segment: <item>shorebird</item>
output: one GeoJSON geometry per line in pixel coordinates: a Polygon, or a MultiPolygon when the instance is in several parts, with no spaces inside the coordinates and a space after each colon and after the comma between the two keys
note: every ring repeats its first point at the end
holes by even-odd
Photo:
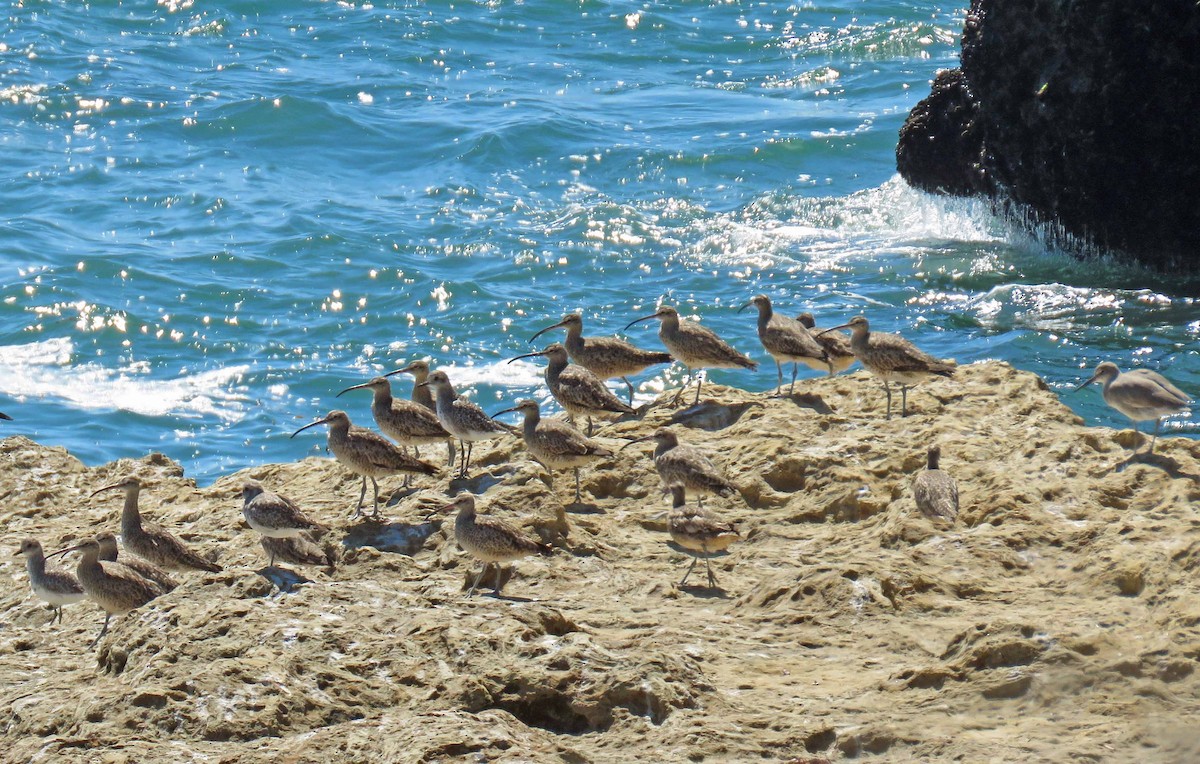
{"type": "MultiPolygon", "coordinates": [[[[629,322],[625,330],[638,323],[656,318],[660,320],[659,337],[672,356],[688,369],[688,379],[675,396],[672,405],[677,405],[683,392],[697,369],[716,368],[743,368],[756,371],[757,363],[739,352],[721,339],[711,330],[694,321],[681,321],[677,310],[673,307],[663,305],[654,314],[629,322]]],[[[694,405],[699,403],[703,379],[699,379],[694,405]]]]}
{"type": "Polygon", "coordinates": [[[320,547],[305,535],[292,537],[280,538],[261,535],[260,544],[269,557],[269,567],[274,567],[277,558],[285,562],[296,565],[324,565],[331,573],[336,569],[337,557],[332,547],[320,547]]]}
{"type": "Polygon", "coordinates": [[[118,482],[100,488],[92,493],[92,497],[104,492],[120,489],[126,494],[121,519],[121,535],[127,550],[161,568],[171,571],[186,571],[196,569],[211,572],[220,572],[222,568],[188,549],[180,540],[157,524],[142,521],[138,506],[139,495],[142,485],[137,476],[129,476],[118,482]]]}
{"type": "Polygon", "coordinates": [[[45,556],[40,542],[31,538],[22,542],[15,556],[24,555],[32,591],[40,599],[48,603],[52,612],[50,624],[54,623],[56,618],[61,623],[63,606],[83,600],[86,596],[84,590],[75,575],[60,569],[46,567],[45,556]]]}
{"type": "Polygon", "coordinates": [[[521,412],[524,416],[522,435],[529,453],[547,468],[553,486],[553,469],[573,469],[575,480],[575,503],[581,503],[580,467],[601,458],[612,456],[612,452],[586,436],[574,427],[564,422],[541,418],[539,405],[535,400],[527,399],[519,402],[516,406],[499,412],[495,415],[511,412],[521,412]]]}
{"type": "Polygon", "coordinates": [[[458,396],[445,372],[440,370],[431,374],[426,382],[419,383],[434,390],[438,418],[447,431],[460,440],[460,450],[465,449],[465,455],[460,466],[459,479],[466,479],[474,441],[493,439],[506,434],[510,431],[487,416],[479,406],[458,396]]]}
{"type": "Polygon", "coordinates": [[[636,443],[653,439],[655,443],[654,458],[656,469],[664,486],[681,485],[700,499],[706,494],[715,494],[722,497],[729,497],[737,492],[736,487],[728,481],[723,472],[697,447],[689,445],[680,445],[676,433],[664,426],[651,435],[638,438],[622,446],[621,450],[636,443]]]}
{"type": "Polygon", "coordinates": [[[77,545],[53,552],[49,557],[80,549],[82,555],[77,567],[76,574],[87,597],[98,604],[106,613],[104,624],[100,632],[89,645],[90,650],[106,634],[112,615],[121,615],[142,606],[163,593],[162,588],[139,575],[130,568],[119,563],[104,562],[99,559],[100,543],[94,538],[86,538],[77,545]]]}
{"type": "Polygon", "coordinates": [[[432,475],[437,474],[437,468],[405,453],[396,445],[381,435],[367,428],[353,425],[345,411],[333,410],[324,417],[306,425],[292,433],[291,439],[304,430],[323,424],[328,424],[327,445],[337,461],[354,473],[362,476],[362,487],[353,517],[361,516],[368,478],[374,491],[373,516],[379,517],[379,498],[377,478],[402,472],[432,475]]]}
{"type": "Polygon", "coordinates": [[[850,338],[841,332],[834,332],[826,333],[817,331],[813,313],[805,311],[797,315],[796,320],[805,327],[825,351],[834,374],[844,371],[854,364],[856,359],[850,345],[850,338]]]}
{"type": "Polygon", "coordinates": [[[484,563],[483,568],[477,576],[467,595],[471,597],[490,565],[497,564],[495,595],[499,597],[502,584],[500,563],[511,562],[533,554],[551,555],[552,550],[549,545],[536,541],[514,526],[496,517],[476,515],[476,497],[469,493],[461,493],[452,503],[443,507],[443,511],[454,509],[458,510],[455,526],[455,537],[460,547],[476,559],[484,563]]]}
{"type": "Polygon", "coordinates": [[[740,308],[739,313],[752,305],[758,309],[757,333],[764,348],[775,360],[777,367],[777,386],[776,395],[780,395],[783,379],[782,362],[791,362],[793,367],[789,395],[793,394],[798,363],[803,363],[811,368],[828,371],[832,376],[833,367],[824,348],[811,336],[806,328],[796,320],[774,313],[770,298],[764,294],[758,294],[740,308]]]}
{"type": "Polygon", "coordinates": [[[549,361],[545,371],[545,380],[553,396],[564,409],[572,420],[577,416],[586,416],[588,423],[587,435],[592,435],[592,417],[613,414],[625,414],[634,413],[634,409],[617,398],[597,375],[580,365],[569,363],[567,351],[561,343],[553,343],[540,351],[520,355],[509,360],[508,363],[525,358],[542,356],[549,361]]]}
{"type": "Polygon", "coordinates": [[[850,344],[855,356],[868,371],[883,380],[887,401],[887,420],[891,417],[891,397],[890,382],[897,382],[902,392],[902,417],[907,416],[906,405],[907,388],[934,376],[953,377],[956,365],[953,361],[940,360],[918,349],[910,342],[899,335],[879,332],[871,332],[868,320],[862,315],[853,318],[845,324],[824,330],[823,334],[846,328],[852,329],[850,344]]]}
{"type": "Polygon", "coordinates": [[[1102,362],[1097,367],[1093,376],[1076,388],[1077,392],[1097,380],[1103,383],[1102,396],[1106,403],[1130,419],[1137,433],[1137,422],[1153,419],[1155,423],[1154,435],[1146,453],[1152,453],[1160,430],[1162,418],[1184,411],[1192,403],[1187,395],[1158,373],[1147,369],[1137,369],[1122,373],[1113,362],[1102,362]]]}
{"type": "Polygon", "coordinates": [[[673,508],[668,515],[668,531],[672,540],[694,557],[678,586],[682,588],[700,557],[705,559],[709,588],[716,588],[717,582],[709,561],[712,554],[723,551],[741,537],[733,523],[723,521],[714,513],[699,507],[687,506],[685,502],[685,488],[680,485],[672,485],[673,508]]]}
{"type": "Polygon", "coordinates": [[[634,388],[628,377],[640,373],[650,366],[665,363],[671,363],[674,359],[667,353],[642,349],[622,339],[614,337],[583,337],[583,317],[578,313],[568,313],[558,323],[540,330],[529,339],[530,344],[544,333],[557,328],[566,328],[567,336],[564,344],[573,362],[590,371],[603,380],[619,377],[628,386],[629,404],[633,404],[634,388]]]}
{"type": "MultiPolygon", "coordinates": [[[[398,374],[407,373],[414,377],[414,387],[412,388],[410,400],[436,413],[436,403],[429,387],[425,385],[431,372],[429,364],[422,360],[414,360],[403,368],[384,374],[383,377],[390,377],[398,374]]],[[[454,439],[451,437],[446,440],[448,453],[447,468],[453,468],[455,461],[455,452],[454,439]]],[[[419,457],[419,449],[414,445],[414,453],[419,457]]]]}
{"type": "Polygon", "coordinates": [[[308,518],[296,504],[289,499],[273,492],[266,491],[260,481],[249,479],[244,482],[242,494],[244,502],[242,512],[248,525],[264,537],[283,538],[299,537],[309,531],[324,533],[328,528],[308,518]]]}
{"type": "Polygon", "coordinates": [[[913,483],[913,493],[916,504],[920,511],[931,520],[947,522],[953,524],[957,518],[959,507],[959,500],[957,484],[953,477],[939,468],[940,447],[935,445],[929,448],[927,454],[927,468],[919,473],[913,483]]]}
{"type": "Polygon", "coordinates": [[[96,539],[100,546],[99,559],[103,562],[117,563],[129,568],[146,579],[158,585],[166,592],[174,590],[178,584],[166,571],[144,560],[128,555],[123,560],[119,560],[118,546],[116,537],[113,533],[106,531],[96,535],[96,539]]]}

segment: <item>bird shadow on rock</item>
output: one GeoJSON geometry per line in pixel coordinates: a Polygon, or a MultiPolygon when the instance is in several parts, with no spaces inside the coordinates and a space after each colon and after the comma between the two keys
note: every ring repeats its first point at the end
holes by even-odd
{"type": "Polygon", "coordinates": [[[380,551],[396,553],[412,556],[423,547],[425,541],[435,532],[437,525],[427,521],[416,524],[399,522],[393,523],[385,523],[365,522],[351,527],[342,540],[342,544],[348,549],[354,549],[366,546],[372,547],[380,551]]]}
{"type": "Polygon", "coordinates": [[[453,495],[466,491],[478,495],[485,493],[490,487],[501,484],[503,475],[496,475],[489,472],[463,478],[452,478],[449,482],[448,494],[453,495]]]}
{"type": "Polygon", "coordinates": [[[751,407],[763,407],[762,402],[754,401],[726,405],[707,400],[703,402],[675,412],[670,416],[670,423],[708,431],[715,431],[727,428],[738,421],[751,407]]]}
{"type": "Polygon", "coordinates": [[[1182,464],[1174,458],[1156,453],[1135,452],[1126,459],[1114,465],[1112,472],[1119,473],[1125,471],[1128,467],[1139,464],[1160,469],[1173,479],[1185,478],[1195,481],[1200,481],[1200,475],[1184,471],[1182,464]]]}
{"type": "Polygon", "coordinates": [[[564,510],[569,513],[574,514],[597,515],[603,515],[608,513],[599,506],[593,503],[579,502],[575,502],[564,505],[564,510]]]}
{"type": "Polygon", "coordinates": [[[731,595],[723,588],[719,586],[714,587],[710,587],[705,584],[691,584],[677,587],[679,591],[684,592],[695,598],[702,599],[730,599],[731,595]]]}
{"type": "Polygon", "coordinates": [[[295,586],[311,582],[311,580],[296,571],[278,566],[267,566],[256,571],[260,575],[272,583],[281,593],[290,593],[295,586]]]}
{"type": "Polygon", "coordinates": [[[795,393],[793,394],[779,396],[783,399],[791,402],[799,407],[811,409],[817,413],[823,415],[829,415],[835,412],[824,400],[820,395],[809,393],[795,393]]]}
{"type": "Polygon", "coordinates": [[[396,506],[404,499],[418,493],[420,489],[414,486],[405,488],[403,487],[392,492],[384,503],[385,506],[390,507],[396,506]]]}

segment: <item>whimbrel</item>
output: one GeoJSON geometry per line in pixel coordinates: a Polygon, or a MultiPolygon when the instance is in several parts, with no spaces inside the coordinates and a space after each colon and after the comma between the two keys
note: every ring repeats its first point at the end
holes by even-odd
{"type": "Polygon", "coordinates": [[[433,373],[424,384],[434,391],[438,418],[447,431],[460,440],[460,450],[465,449],[458,478],[466,479],[474,442],[499,437],[510,431],[487,416],[479,406],[458,396],[445,372],[440,370],[433,373]]]}
{"type": "Polygon", "coordinates": [[[112,615],[121,615],[142,606],[163,593],[161,587],[137,574],[131,569],[119,563],[103,562],[99,560],[100,546],[96,538],[89,538],[74,546],[53,552],[50,556],[81,550],[81,558],[77,566],[76,574],[87,597],[98,604],[106,613],[103,628],[88,647],[93,648],[107,632],[112,615]]]}
{"type": "Polygon", "coordinates": [[[834,332],[824,333],[817,330],[813,313],[805,311],[797,315],[796,320],[805,327],[825,351],[831,365],[833,374],[839,373],[849,368],[856,360],[850,345],[850,338],[841,332],[834,332]]]}
{"type": "Polygon", "coordinates": [[[83,600],[86,595],[76,576],[66,571],[56,568],[47,568],[43,548],[38,540],[30,538],[22,542],[15,556],[24,555],[32,591],[40,599],[48,603],[52,612],[50,624],[54,623],[56,618],[61,623],[63,606],[83,600]]]}
{"type": "MultiPolygon", "coordinates": [[[[697,369],[716,368],[743,368],[756,371],[757,363],[739,352],[720,338],[711,330],[694,321],[682,321],[677,310],[673,307],[663,305],[654,314],[634,320],[626,326],[626,330],[638,323],[655,318],[660,320],[659,337],[672,356],[688,369],[688,379],[677,393],[672,405],[678,404],[683,392],[697,369]]],[[[698,383],[695,404],[699,403],[703,378],[698,383]]]]}
{"type": "Polygon", "coordinates": [[[657,471],[664,486],[682,485],[689,492],[701,498],[709,493],[728,498],[738,492],[736,488],[723,473],[697,446],[681,445],[675,432],[663,426],[653,434],[636,439],[624,445],[621,450],[631,445],[651,439],[655,440],[654,460],[657,471]]]}
{"type": "Polygon", "coordinates": [[[276,493],[267,491],[258,480],[248,479],[243,484],[243,503],[242,513],[248,525],[264,537],[287,538],[298,537],[309,531],[321,533],[327,530],[325,526],[310,519],[303,512],[293,501],[276,493]]]}
{"type": "Polygon", "coordinates": [[[621,401],[606,387],[602,379],[581,365],[569,363],[567,350],[561,343],[552,343],[541,351],[520,355],[507,361],[511,363],[520,359],[541,356],[549,361],[545,371],[545,379],[551,393],[572,420],[577,416],[586,416],[588,423],[587,435],[592,435],[592,416],[634,413],[634,409],[621,401]]]}
{"type": "Polygon", "coordinates": [[[845,324],[824,330],[822,334],[845,328],[853,329],[850,344],[855,356],[868,371],[883,380],[887,401],[886,419],[890,419],[891,395],[890,382],[897,382],[902,392],[902,417],[907,416],[906,405],[907,388],[934,376],[953,377],[956,365],[953,361],[940,360],[918,349],[909,341],[898,335],[879,332],[871,332],[868,320],[862,315],[853,318],[845,324]]]}
{"type": "Polygon", "coordinates": [[[671,363],[674,359],[667,353],[642,349],[622,339],[614,337],[584,337],[582,316],[578,313],[565,314],[561,321],[538,332],[529,339],[530,344],[544,333],[557,328],[566,328],[567,336],[564,344],[573,362],[589,370],[602,380],[620,377],[628,387],[630,406],[633,402],[634,388],[628,377],[640,373],[650,366],[665,363],[671,363]]]}
{"type": "Polygon", "coordinates": [[[539,404],[534,400],[527,399],[519,402],[516,406],[496,413],[521,412],[524,416],[522,435],[529,453],[550,471],[553,486],[553,469],[573,469],[575,480],[575,503],[581,503],[580,467],[601,458],[612,456],[611,452],[567,423],[550,419],[541,420],[539,404]]]}
{"type": "Polygon", "coordinates": [[[789,395],[793,394],[798,363],[803,363],[811,368],[826,370],[832,375],[833,367],[824,348],[811,336],[806,328],[796,320],[774,313],[770,298],[764,294],[758,294],[740,308],[739,312],[753,305],[758,309],[757,333],[764,348],[775,360],[777,367],[777,396],[781,393],[783,375],[782,362],[791,362],[793,367],[789,395]]]}
{"type": "Polygon", "coordinates": [[[959,507],[959,500],[957,484],[953,477],[939,468],[940,447],[935,445],[929,448],[927,454],[927,468],[919,473],[913,483],[913,493],[916,504],[920,511],[931,520],[947,522],[953,524],[957,518],[959,507]]]}
{"type": "Polygon", "coordinates": [[[139,559],[131,555],[126,555],[125,559],[119,560],[118,546],[116,536],[107,530],[96,535],[96,539],[100,546],[99,559],[103,562],[118,563],[133,570],[137,574],[158,585],[166,592],[174,590],[178,584],[166,571],[144,560],[139,559]]]}
{"type": "MultiPolygon", "coordinates": [[[[420,405],[436,413],[436,403],[429,387],[425,385],[431,372],[429,364],[422,360],[414,360],[403,368],[384,374],[384,378],[404,373],[412,374],[414,378],[414,385],[411,392],[411,401],[420,405]]],[[[453,437],[446,440],[448,455],[447,468],[453,468],[456,456],[453,437]]],[[[414,453],[419,457],[419,449],[414,445],[414,453]]]]}
{"type": "Polygon", "coordinates": [[[1137,369],[1122,373],[1113,362],[1102,362],[1097,367],[1093,376],[1079,386],[1079,390],[1098,380],[1103,383],[1102,396],[1106,403],[1130,419],[1137,433],[1137,422],[1153,419],[1155,423],[1154,435],[1146,453],[1152,453],[1161,427],[1162,418],[1181,412],[1192,403],[1188,396],[1157,372],[1146,369],[1137,369]]]}
{"type": "Polygon", "coordinates": [[[710,555],[723,551],[741,537],[733,523],[722,521],[718,515],[701,507],[686,506],[684,486],[674,484],[671,488],[673,507],[668,516],[668,531],[673,541],[694,557],[678,586],[682,588],[700,557],[705,559],[709,588],[716,588],[717,582],[711,568],[710,555]]]}
{"type": "Polygon", "coordinates": [[[377,478],[404,472],[431,475],[437,474],[437,468],[405,453],[397,445],[370,429],[353,425],[345,411],[333,410],[324,417],[297,429],[290,437],[294,437],[302,431],[321,424],[328,424],[327,445],[337,461],[354,473],[362,476],[362,486],[353,517],[357,519],[361,514],[368,478],[374,491],[373,516],[379,517],[379,499],[377,478]]]}
{"type": "Polygon", "coordinates": [[[211,572],[220,572],[222,568],[188,549],[180,540],[159,525],[142,521],[138,506],[139,495],[142,485],[137,476],[129,476],[116,483],[102,487],[93,492],[91,496],[117,489],[124,490],[125,500],[121,516],[121,536],[127,550],[161,568],[171,571],[186,571],[195,569],[211,572]]]}
{"type": "Polygon", "coordinates": [[[481,517],[476,514],[476,497],[469,493],[460,493],[452,503],[441,509],[445,510],[458,509],[455,525],[455,537],[460,547],[484,565],[466,596],[471,597],[488,567],[493,564],[497,566],[495,595],[499,596],[502,584],[500,563],[511,562],[533,554],[551,555],[552,551],[550,546],[531,538],[518,528],[498,518],[486,515],[481,517]]]}
{"type": "Polygon", "coordinates": [[[325,565],[330,573],[335,570],[337,562],[335,548],[330,545],[319,546],[305,535],[295,537],[281,538],[266,536],[260,536],[261,546],[269,557],[269,566],[274,567],[276,559],[295,565],[325,565]]]}

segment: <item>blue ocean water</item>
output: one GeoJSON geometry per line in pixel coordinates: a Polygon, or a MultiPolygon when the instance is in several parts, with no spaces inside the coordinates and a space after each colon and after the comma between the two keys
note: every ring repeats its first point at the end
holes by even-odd
{"type": "MultiPolygon", "coordinates": [[[[337,390],[421,356],[431,358],[487,407],[543,392],[537,364],[504,364],[534,333],[571,309],[583,310],[589,333],[611,334],[666,299],[760,358],[751,317],[734,310],[760,290],[788,313],[811,308],[824,326],[864,312],[876,328],[902,331],[928,351],[964,362],[996,357],[1042,374],[1088,421],[1126,426],[1094,391],[1068,392],[1101,360],[1159,369],[1194,396],[1199,389],[1200,279],[1065,258],[974,202],[935,198],[909,190],[894,174],[896,132],[938,69],[955,66],[964,8],[933,3],[834,1],[785,5],[733,0],[661,3],[397,2],[69,2],[25,0],[9,6],[0,37],[0,207],[0,409],[16,418],[2,429],[66,447],[89,464],[162,450],[204,483],[237,468],[322,452],[321,434],[289,440],[290,431],[337,405],[367,424],[369,397],[333,399],[337,390]]],[[[759,372],[714,372],[712,378],[758,390],[774,386],[770,362],[759,372]]],[[[644,396],[680,380],[677,368],[641,379],[644,396]]],[[[629,332],[644,347],[659,346],[650,324],[629,332]]],[[[1171,423],[1180,435],[1200,430],[1193,414],[1171,423]]]]}

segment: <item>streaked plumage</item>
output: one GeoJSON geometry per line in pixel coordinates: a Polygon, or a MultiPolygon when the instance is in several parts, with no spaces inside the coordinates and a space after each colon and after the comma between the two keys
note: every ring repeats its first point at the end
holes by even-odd
{"type": "MultiPolygon", "coordinates": [[[[428,409],[436,414],[436,404],[431,389],[426,383],[431,372],[429,364],[422,360],[414,360],[403,368],[384,374],[383,377],[389,377],[399,374],[407,373],[412,375],[414,379],[414,385],[411,392],[410,400],[428,409]]],[[[453,437],[446,439],[448,457],[447,468],[453,468],[456,455],[453,437]]],[[[419,457],[419,448],[414,446],[414,454],[419,457]]]]}
{"type": "MultiPolygon", "coordinates": [[[[411,447],[415,450],[421,445],[448,441],[452,437],[437,418],[436,411],[414,401],[394,398],[389,381],[384,377],[375,377],[367,382],[347,388],[338,393],[338,397],[351,390],[368,389],[373,392],[372,413],[377,426],[386,435],[406,447],[411,447]]],[[[405,486],[410,485],[411,473],[406,473],[405,486]]]]}
{"type": "Polygon", "coordinates": [[[276,559],[295,565],[324,565],[331,573],[335,570],[337,562],[336,548],[329,544],[321,546],[309,538],[308,533],[299,536],[283,538],[260,536],[260,544],[269,557],[269,566],[274,566],[276,559]]]}
{"type": "Polygon", "coordinates": [[[612,452],[567,423],[550,419],[542,420],[538,403],[530,398],[519,402],[517,406],[497,413],[521,412],[524,417],[522,435],[529,453],[552,473],[554,469],[573,469],[575,478],[575,502],[580,503],[581,497],[579,471],[580,467],[601,458],[612,456],[612,452]]]}
{"type": "Polygon", "coordinates": [[[717,583],[709,561],[711,554],[722,552],[741,537],[733,523],[724,521],[716,514],[701,507],[686,505],[686,494],[683,486],[671,485],[673,507],[668,516],[668,531],[673,541],[691,554],[694,558],[678,586],[683,586],[699,558],[705,558],[709,587],[716,587],[717,583]]]}
{"type": "MultiPolygon", "coordinates": [[[[673,404],[677,404],[696,370],[710,368],[743,368],[756,371],[757,363],[735,349],[719,337],[711,330],[694,321],[682,321],[676,308],[664,305],[658,308],[655,314],[634,320],[626,326],[626,330],[638,323],[656,318],[660,320],[659,337],[672,356],[688,369],[688,379],[675,396],[673,404]]],[[[702,381],[698,383],[695,404],[699,403],[702,381]]]]}
{"type": "Polygon", "coordinates": [[[96,535],[96,539],[100,546],[99,559],[104,562],[114,562],[129,568],[142,577],[158,585],[166,592],[174,590],[178,585],[168,572],[157,566],[131,555],[126,555],[124,559],[119,559],[119,554],[116,536],[112,532],[105,531],[96,535]]]}
{"type": "Polygon", "coordinates": [[[825,351],[834,374],[844,371],[854,364],[856,359],[850,345],[850,338],[842,332],[832,332],[824,333],[818,330],[812,313],[806,311],[797,315],[796,320],[805,327],[825,351]]]}
{"type": "Polygon", "coordinates": [[[497,564],[497,570],[495,594],[499,596],[501,574],[499,563],[511,562],[533,554],[550,555],[552,551],[549,546],[531,538],[518,528],[498,518],[486,515],[480,517],[476,512],[476,497],[469,493],[462,493],[450,504],[442,508],[446,510],[455,509],[458,513],[455,523],[455,537],[460,547],[474,558],[483,562],[484,566],[476,578],[468,593],[468,597],[473,594],[489,565],[497,564]]]}
{"type": "Polygon", "coordinates": [[[564,344],[573,362],[587,369],[603,380],[620,377],[626,384],[629,391],[629,402],[632,406],[634,388],[628,377],[640,373],[650,366],[665,363],[671,363],[674,359],[667,353],[642,349],[622,339],[614,337],[583,337],[583,317],[578,313],[565,314],[560,322],[541,330],[530,338],[531,343],[541,335],[556,328],[566,328],[567,336],[564,344]]]}
{"type": "Polygon", "coordinates": [[[506,428],[493,420],[477,405],[470,401],[459,397],[445,372],[440,370],[430,375],[424,384],[433,390],[438,418],[446,430],[460,440],[460,448],[465,451],[458,477],[464,480],[467,476],[474,442],[499,437],[509,432],[506,428]]]}
{"type": "Polygon", "coordinates": [[[580,365],[570,363],[565,347],[559,343],[552,343],[541,351],[521,355],[510,359],[509,363],[524,358],[543,356],[549,361],[545,371],[545,380],[553,396],[572,419],[577,416],[586,416],[588,420],[588,435],[592,430],[592,416],[635,413],[632,407],[622,402],[609,390],[598,376],[580,365]]]}
{"type": "Polygon", "coordinates": [[[956,520],[959,509],[959,500],[957,484],[953,477],[939,468],[940,446],[931,446],[927,454],[927,468],[917,475],[913,483],[913,494],[918,509],[931,520],[947,522],[953,524],[956,520]]]}
{"type": "Polygon", "coordinates": [[[126,496],[121,517],[121,531],[122,539],[127,550],[157,566],[169,571],[203,570],[209,572],[220,572],[223,568],[192,551],[177,538],[158,524],[142,521],[138,505],[141,483],[137,477],[129,476],[116,483],[102,487],[93,492],[91,496],[112,490],[123,490],[126,496]]]}
{"type": "Polygon", "coordinates": [[[430,464],[408,455],[398,446],[379,434],[369,429],[353,425],[345,411],[333,410],[324,417],[296,430],[292,437],[309,428],[322,424],[328,424],[327,446],[337,461],[362,478],[362,486],[359,499],[355,507],[354,518],[360,517],[368,478],[371,482],[374,490],[373,516],[379,516],[379,502],[377,478],[402,473],[412,473],[435,476],[437,468],[430,464]]]}
{"type": "Polygon", "coordinates": [[[86,597],[85,592],[76,576],[59,568],[47,567],[42,546],[36,539],[31,538],[24,540],[15,556],[25,556],[31,588],[35,596],[49,604],[53,613],[49,624],[53,624],[56,619],[61,623],[63,606],[81,601],[86,597]]]}
{"type": "Polygon", "coordinates": [[[1189,397],[1161,375],[1149,369],[1137,369],[1122,373],[1113,362],[1101,362],[1092,377],[1075,389],[1081,389],[1098,380],[1103,383],[1102,396],[1106,403],[1133,421],[1136,432],[1138,421],[1155,420],[1154,435],[1147,452],[1153,452],[1163,417],[1182,412],[1192,403],[1189,397]]]}
{"type": "Polygon", "coordinates": [[[243,503],[242,513],[248,525],[263,536],[277,538],[297,537],[309,531],[321,533],[327,530],[325,526],[307,517],[299,507],[291,500],[274,492],[267,491],[259,481],[248,478],[243,485],[243,503]]]}
{"type": "Polygon", "coordinates": [[[850,345],[857,359],[869,372],[883,380],[887,401],[887,419],[891,416],[891,382],[899,383],[902,394],[902,416],[907,416],[906,403],[907,389],[931,376],[952,377],[957,365],[952,361],[940,360],[918,349],[909,341],[898,335],[880,332],[871,332],[868,320],[862,315],[853,318],[845,324],[827,329],[826,333],[845,328],[852,329],[850,345]]]}
{"type": "Polygon", "coordinates": [[[106,613],[104,624],[100,632],[88,647],[93,647],[107,632],[111,616],[124,614],[145,604],[164,593],[161,587],[144,578],[128,567],[119,563],[99,561],[100,543],[94,538],[87,538],[77,545],[52,553],[56,555],[75,550],[81,551],[81,557],[76,570],[76,575],[88,599],[97,603],[106,613]]]}
{"type": "Polygon", "coordinates": [[[689,493],[701,498],[706,495],[713,494],[723,497],[729,497],[737,494],[737,489],[726,477],[723,471],[719,468],[697,447],[689,445],[681,445],[675,432],[665,427],[659,429],[652,435],[639,438],[623,446],[622,450],[632,444],[652,439],[655,441],[654,460],[657,471],[664,486],[683,486],[689,493]]]}
{"type": "Polygon", "coordinates": [[[754,305],[758,310],[757,333],[764,348],[774,359],[777,365],[777,395],[781,393],[783,375],[781,363],[790,361],[793,365],[789,395],[793,393],[798,363],[803,363],[811,368],[827,371],[832,375],[833,368],[823,347],[811,336],[806,328],[797,321],[775,313],[768,295],[758,294],[738,311],[754,305]]]}

